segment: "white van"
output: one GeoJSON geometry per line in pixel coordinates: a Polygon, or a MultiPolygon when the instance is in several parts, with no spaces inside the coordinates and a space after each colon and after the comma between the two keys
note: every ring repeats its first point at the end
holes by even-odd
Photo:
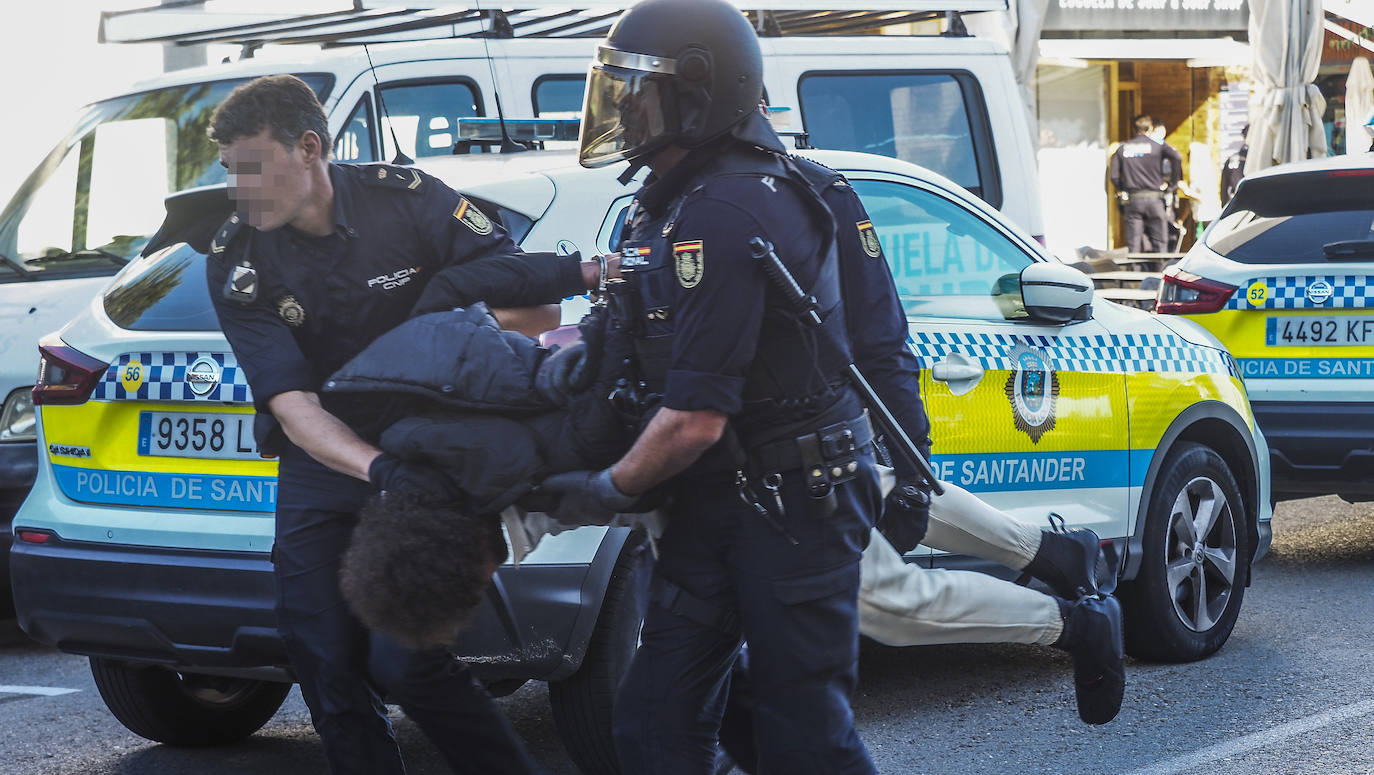
{"type": "MultiPolygon", "coordinates": [[[[33,479],[36,463],[33,409],[28,395],[38,366],[37,339],[68,321],[94,297],[120,265],[139,254],[164,217],[163,199],[173,193],[222,182],[226,175],[206,131],[213,108],[236,86],[258,76],[286,72],[301,76],[316,90],[328,114],[339,162],[393,161],[399,151],[417,162],[454,153],[458,118],[495,115],[498,93],[505,117],[577,116],[581,109],[584,77],[598,38],[453,39],[332,48],[294,60],[245,60],[169,73],[88,107],[70,134],[38,166],[0,215],[0,477],[0,519],[7,521],[33,479]]],[[[1043,235],[1035,157],[1024,112],[993,107],[1021,105],[1007,53],[995,43],[966,36],[791,36],[762,38],[769,103],[782,110],[782,131],[804,131],[815,148],[872,152],[921,164],[975,193],[1032,235],[1043,235]]]]}

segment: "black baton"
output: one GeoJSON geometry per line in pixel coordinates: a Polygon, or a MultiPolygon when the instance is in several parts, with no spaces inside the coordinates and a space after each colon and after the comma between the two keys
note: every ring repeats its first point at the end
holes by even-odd
{"type": "MultiPolygon", "coordinates": [[[[846,368],[847,375],[870,409],[877,417],[885,435],[894,442],[900,453],[919,469],[937,496],[945,493],[929,462],[912,441],[854,363],[850,362],[846,368]]],[[[806,322],[824,333],[823,323],[817,311],[817,300],[805,293],[777,255],[772,244],[759,237],[753,237],[749,244],[754,258],[762,262],[766,273],[774,284],[781,290],[789,304],[802,313],[806,322]]],[[[838,343],[830,343],[839,349],[838,343]]]]}

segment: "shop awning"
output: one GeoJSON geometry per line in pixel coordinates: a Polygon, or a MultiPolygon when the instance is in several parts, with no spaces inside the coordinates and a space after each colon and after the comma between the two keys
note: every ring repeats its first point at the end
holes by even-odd
{"type": "Polygon", "coordinates": [[[1190,67],[1215,67],[1237,65],[1249,66],[1251,59],[1250,45],[1228,38],[1196,39],[1156,38],[1112,39],[1074,38],[1041,38],[1039,45],[1041,58],[1056,60],[1185,60],[1190,67]]]}

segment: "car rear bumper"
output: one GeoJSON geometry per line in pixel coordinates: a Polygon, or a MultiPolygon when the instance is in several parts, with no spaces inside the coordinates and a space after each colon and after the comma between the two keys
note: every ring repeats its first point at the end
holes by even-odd
{"type": "MultiPolygon", "coordinates": [[[[288,673],[288,659],[276,629],[272,564],[265,553],[174,550],[65,541],[55,537],[43,545],[16,541],[10,558],[18,623],[31,638],[70,653],[173,666],[186,671],[280,678],[288,673]]],[[[491,593],[463,634],[457,649],[481,680],[563,679],[579,668],[611,569],[629,531],[609,531],[591,564],[503,566],[491,593]]]]}
{"type": "Polygon", "coordinates": [[[1374,496],[1374,403],[1338,402],[1257,402],[1252,403],[1255,416],[1269,444],[1272,469],[1272,486],[1274,497],[1280,499],[1325,494],[1338,494],[1354,496],[1374,496]]]}

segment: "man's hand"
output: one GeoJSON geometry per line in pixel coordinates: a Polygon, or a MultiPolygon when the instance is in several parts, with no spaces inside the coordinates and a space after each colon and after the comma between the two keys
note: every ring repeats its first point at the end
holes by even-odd
{"type": "Polygon", "coordinates": [[[929,525],[930,495],[924,484],[916,481],[898,482],[885,498],[883,512],[878,521],[877,528],[897,550],[904,554],[913,550],[925,536],[929,525]]]}
{"type": "Polygon", "coordinates": [[[413,495],[421,501],[433,503],[452,503],[462,496],[448,476],[439,470],[427,465],[410,463],[387,453],[382,453],[375,458],[369,467],[369,480],[376,489],[385,492],[402,492],[413,495]]]}
{"type": "Polygon", "coordinates": [[[554,511],[559,520],[567,523],[578,524],[588,520],[592,523],[603,522],[611,515],[628,509],[637,502],[638,496],[624,493],[615,484],[611,477],[610,468],[599,471],[575,471],[553,475],[544,480],[539,487],[541,491],[561,496],[554,511]]]}

